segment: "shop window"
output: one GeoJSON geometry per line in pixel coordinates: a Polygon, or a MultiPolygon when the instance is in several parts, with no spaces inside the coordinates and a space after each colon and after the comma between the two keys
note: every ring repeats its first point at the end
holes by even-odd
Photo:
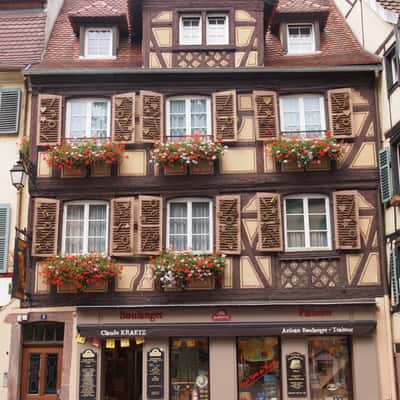
{"type": "Polygon", "coordinates": [[[110,101],[106,99],[76,99],[68,101],[67,106],[66,137],[76,139],[88,137],[93,138],[104,138],[110,136],[110,101]]]}
{"type": "Polygon", "coordinates": [[[113,28],[86,28],[85,31],[85,48],[84,54],[85,58],[111,58],[113,55],[113,28]]]}
{"type": "Polygon", "coordinates": [[[329,200],[327,196],[313,195],[295,195],[286,197],[284,202],[285,222],[285,236],[286,250],[329,250],[331,247],[331,238],[329,208],[329,200]]]}
{"type": "Polygon", "coordinates": [[[209,342],[208,338],[172,338],[170,345],[170,386],[171,400],[190,400],[194,399],[209,400],[209,342]]]}
{"type": "Polygon", "coordinates": [[[301,96],[284,96],[280,97],[280,115],[282,132],[288,137],[298,136],[307,137],[325,137],[326,125],[325,116],[324,97],[317,95],[303,95],[301,96]]]}
{"type": "Polygon", "coordinates": [[[238,340],[238,374],[239,396],[239,400],[281,400],[280,361],[280,351],[278,338],[274,337],[240,337],[238,340]]]}
{"type": "Polygon", "coordinates": [[[207,253],[212,251],[212,201],[208,199],[200,199],[175,199],[168,202],[167,215],[168,222],[167,227],[167,247],[178,251],[191,250],[195,252],[207,253]]]}
{"type": "Polygon", "coordinates": [[[310,382],[311,400],[330,399],[339,399],[350,400],[353,398],[352,393],[351,368],[350,345],[350,341],[348,337],[316,337],[309,340],[308,344],[309,348],[309,366],[310,382]]]}
{"type": "Polygon", "coordinates": [[[316,48],[315,41],[314,29],[312,24],[288,24],[287,26],[288,54],[307,54],[315,52],[316,48]]]}
{"type": "Polygon", "coordinates": [[[94,202],[72,202],[65,204],[64,210],[63,233],[62,252],[65,254],[85,254],[92,252],[103,254],[107,253],[108,227],[108,205],[104,202],[92,201],[94,202]]]}

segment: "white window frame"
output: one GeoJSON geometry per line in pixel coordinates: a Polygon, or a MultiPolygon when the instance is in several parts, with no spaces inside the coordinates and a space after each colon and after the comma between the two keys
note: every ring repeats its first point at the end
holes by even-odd
{"type": "Polygon", "coordinates": [[[287,24],[286,30],[287,38],[287,54],[290,55],[298,55],[311,54],[316,52],[316,45],[315,32],[314,25],[311,23],[290,23],[292,24],[287,24]],[[302,51],[296,51],[292,49],[291,50],[291,45],[289,29],[291,27],[297,27],[299,26],[306,26],[311,27],[312,50],[302,51]]]}
{"type": "Polygon", "coordinates": [[[187,133],[186,137],[192,136],[191,129],[191,121],[190,104],[191,100],[206,100],[207,125],[207,132],[205,136],[212,136],[211,117],[211,99],[206,96],[174,96],[176,97],[171,97],[167,99],[166,104],[166,136],[171,138],[171,134],[170,129],[171,129],[170,122],[170,102],[177,100],[185,100],[185,111],[186,133],[187,133]]]}
{"type": "Polygon", "coordinates": [[[284,217],[285,251],[291,252],[306,251],[327,251],[332,250],[332,223],[330,213],[330,203],[328,195],[310,194],[298,194],[294,195],[285,196],[284,201],[284,217]],[[311,199],[324,199],[325,201],[326,218],[327,226],[327,241],[328,245],[325,247],[312,247],[310,244],[310,234],[309,219],[308,200],[311,199]],[[305,240],[305,247],[288,247],[288,231],[287,224],[286,201],[288,199],[302,199],[303,201],[304,234],[305,240]]]}
{"type": "Polygon", "coordinates": [[[209,45],[228,45],[229,43],[229,19],[227,14],[212,14],[212,13],[206,15],[206,44],[209,45]],[[211,25],[209,25],[209,18],[223,18],[225,19],[224,32],[224,40],[221,42],[215,43],[211,43],[209,37],[209,32],[211,25]]]}
{"type": "Polygon", "coordinates": [[[184,46],[191,45],[202,45],[202,38],[203,32],[202,25],[203,23],[201,14],[183,14],[180,16],[179,23],[179,44],[184,46]],[[200,33],[199,38],[199,42],[193,42],[186,40],[185,39],[183,34],[185,27],[184,29],[183,20],[186,18],[198,18],[199,20],[199,27],[200,33]]]}
{"type": "Polygon", "coordinates": [[[106,98],[75,98],[67,101],[66,120],[66,138],[74,139],[78,140],[82,138],[76,138],[70,135],[71,121],[71,104],[75,102],[79,102],[86,103],[86,116],[85,137],[88,138],[92,137],[91,134],[91,129],[92,107],[93,103],[101,101],[103,102],[107,102],[107,120],[108,118],[106,136],[103,138],[110,138],[111,134],[111,103],[110,99],[106,98]]]}
{"type": "Polygon", "coordinates": [[[171,203],[187,203],[187,244],[188,248],[187,250],[179,251],[177,252],[184,252],[189,251],[194,254],[209,254],[213,252],[213,233],[214,229],[213,206],[213,200],[208,198],[203,198],[182,198],[170,199],[167,203],[167,219],[166,234],[167,238],[166,243],[167,248],[171,248],[170,241],[170,207],[171,203]],[[196,202],[209,203],[209,245],[207,250],[191,250],[192,246],[192,203],[196,202]]]}
{"type": "Polygon", "coordinates": [[[114,59],[116,58],[113,54],[114,39],[113,28],[109,27],[97,27],[91,26],[93,27],[89,27],[85,28],[84,33],[85,37],[84,38],[84,57],[82,58],[89,59],[114,59]],[[99,31],[97,30],[108,31],[110,34],[110,45],[107,54],[97,55],[89,55],[89,32],[92,31],[99,31]]]}
{"type": "Polygon", "coordinates": [[[395,52],[391,54],[390,59],[389,58],[390,63],[391,83],[392,86],[399,82],[399,74],[398,70],[399,68],[396,54],[395,52]]]}
{"type": "Polygon", "coordinates": [[[88,254],[88,245],[89,221],[89,207],[92,205],[106,205],[106,224],[105,247],[106,250],[105,255],[109,254],[108,253],[109,239],[109,203],[105,201],[71,201],[65,203],[63,209],[63,215],[62,238],[62,254],[65,254],[66,242],[66,230],[67,214],[67,210],[68,206],[73,205],[84,205],[84,230],[83,234],[84,240],[82,253],[73,253],[76,254],[88,254]]]}
{"type": "MultiPolygon", "coordinates": [[[[318,97],[320,105],[321,126],[321,130],[319,136],[311,136],[314,137],[325,137],[326,127],[325,102],[325,98],[321,95],[306,94],[304,95],[294,95],[280,96],[280,124],[282,132],[295,135],[297,133],[298,137],[299,136],[305,137],[305,134],[314,131],[306,131],[305,118],[304,99],[308,97],[318,97]],[[284,108],[283,104],[284,100],[289,98],[293,98],[298,99],[299,109],[300,131],[291,131],[286,132],[284,128],[285,127],[284,112],[284,108]]],[[[318,130],[313,132],[319,132],[318,130]]]]}

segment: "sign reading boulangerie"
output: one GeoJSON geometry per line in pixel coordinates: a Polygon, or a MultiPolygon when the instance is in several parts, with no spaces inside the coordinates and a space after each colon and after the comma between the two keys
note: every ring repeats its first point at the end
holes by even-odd
{"type": "Polygon", "coordinates": [[[80,358],[80,370],[79,393],[79,400],[96,400],[97,374],[97,355],[94,351],[90,349],[86,349],[81,353],[80,358]]]}
{"type": "Polygon", "coordinates": [[[306,379],[305,362],[305,355],[296,352],[292,352],[286,356],[287,378],[287,387],[288,397],[307,397],[306,379]]]}
{"type": "Polygon", "coordinates": [[[147,354],[147,400],[160,400],[164,399],[164,353],[161,349],[157,348],[152,348],[147,354]]]}

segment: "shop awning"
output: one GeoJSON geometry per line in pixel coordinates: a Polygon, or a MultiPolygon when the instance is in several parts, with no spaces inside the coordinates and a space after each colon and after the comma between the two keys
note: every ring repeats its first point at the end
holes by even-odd
{"type": "Polygon", "coordinates": [[[140,336],[155,337],[190,336],[206,336],[221,337],[244,336],[300,336],[367,335],[371,334],[375,331],[376,325],[376,321],[370,320],[359,320],[357,321],[323,321],[319,322],[315,321],[309,322],[259,322],[255,323],[241,322],[221,322],[199,323],[158,323],[104,324],[79,324],[77,328],[81,335],[87,337],[94,337],[111,338],[140,336]]]}

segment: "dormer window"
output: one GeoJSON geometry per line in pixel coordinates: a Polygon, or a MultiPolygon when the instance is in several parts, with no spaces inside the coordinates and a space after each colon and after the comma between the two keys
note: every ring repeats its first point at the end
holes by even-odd
{"type": "Polygon", "coordinates": [[[96,58],[100,59],[113,57],[113,35],[113,28],[86,28],[84,33],[85,37],[84,44],[84,58],[96,58]]]}
{"type": "Polygon", "coordinates": [[[182,16],[180,26],[180,45],[201,45],[202,41],[201,17],[200,15],[196,16],[192,15],[190,16],[182,16]]]}
{"type": "Polygon", "coordinates": [[[315,37],[313,24],[287,24],[287,50],[289,55],[303,54],[307,54],[312,53],[316,51],[315,37]]]}

